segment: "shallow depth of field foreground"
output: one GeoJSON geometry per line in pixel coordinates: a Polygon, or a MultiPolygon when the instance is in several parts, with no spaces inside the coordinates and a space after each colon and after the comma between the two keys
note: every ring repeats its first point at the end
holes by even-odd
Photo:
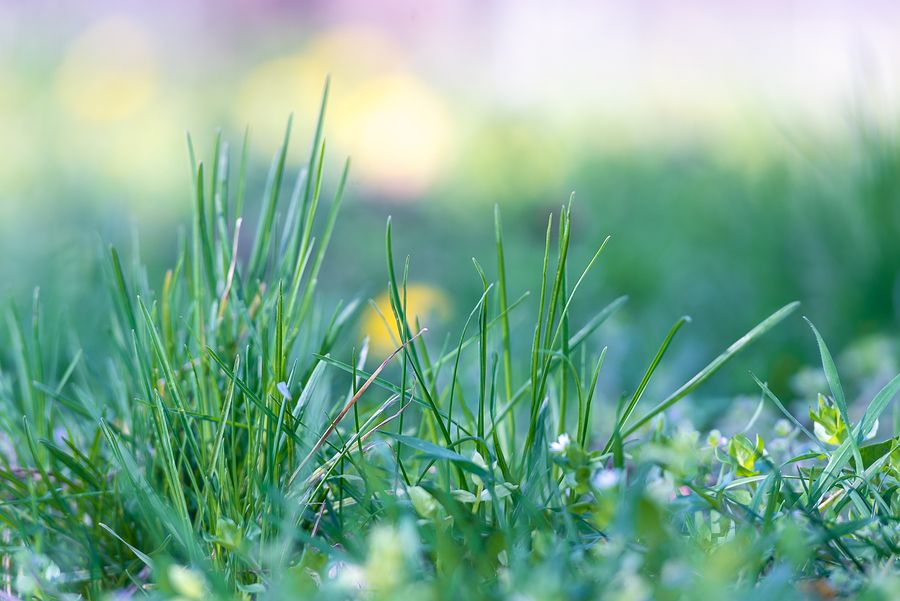
{"type": "MultiPolygon", "coordinates": [[[[304,72],[302,101],[277,129],[208,129],[172,141],[162,162],[153,163],[143,134],[114,112],[150,110],[129,43],[148,32],[118,21],[74,44],[52,93],[81,110],[63,159],[47,151],[46,187],[34,166],[0,174],[0,209],[8,212],[0,274],[5,272],[0,351],[0,601],[51,600],[586,600],[897,599],[900,592],[900,364],[897,339],[900,148],[884,115],[859,117],[851,136],[827,138],[849,155],[829,164],[798,140],[806,164],[766,160],[770,142],[661,150],[633,146],[556,156],[541,143],[522,153],[528,118],[496,138],[486,116],[454,161],[427,124],[462,122],[409,80],[387,96],[343,88],[338,48],[369,65],[394,54],[361,29],[343,31],[321,50],[277,65],[287,73],[304,72]],[[111,34],[123,51],[90,86],[76,60],[96,61],[111,34]],[[134,184],[150,196],[128,227],[119,221],[134,184]],[[180,157],[184,186],[171,192],[168,156],[180,157]],[[351,99],[382,105],[354,118],[351,99]],[[332,59],[339,75],[310,81],[332,59]],[[104,175],[81,170],[99,159],[104,175]],[[118,153],[98,141],[114,134],[118,153]]],[[[215,105],[261,106],[283,93],[271,64],[215,105]]],[[[577,146],[595,131],[613,134],[613,123],[589,120],[581,132],[561,126],[555,134],[577,146]]],[[[0,107],[0,132],[28,119],[23,95],[0,107]]],[[[9,164],[27,165],[26,138],[6,137],[9,164]]],[[[511,4],[498,2],[497,15],[528,20],[511,4]]],[[[688,95],[700,113],[720,96],[688,95]]],[[[585,5],[565,22],[595,14],[585,5]]],[[[423,8],[423,27],[434,26],[434,15],[423,8]]],[[[35,14],[8,10],[22,23],[35,14]]]]}

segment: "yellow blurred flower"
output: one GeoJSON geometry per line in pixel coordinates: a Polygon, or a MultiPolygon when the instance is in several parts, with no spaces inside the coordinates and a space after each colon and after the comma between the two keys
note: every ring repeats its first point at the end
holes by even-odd
{"type": "Polygon", "coordinates": [[[396,72],[367,81],[357,89],[348,105],[344,116],[347,126],[343,133],[357,173],[365,184],[381,193],[408,199],[422,193],[441,176],[452,147],[452,119],[441,98],[421,80],[406,72],[396,72]]]}
{"type": "MultiPolygon", "coordinates": [[[[314,38],[303,52],[282,56],[263,63],[250,72],[240,87],[236,121],[252,124],[256,143],[271,148],[279,143],[287,115],[291,113],[302,116],[314,114],[318,107],[324,81],[330,74],[333,86],[328,106],[327,138],[330,152],[353,157],[355,177],[365,186],[379,193],[405,199],[415,197],[437,180],[454,146],[453,118],[441,96],[406,67],[402,54],[384,34],[364,28],[340,28],[314,38]]],[[[305,139],[312,133],[313,121],[305,117],[294,124],[298,139],[305,139]]]]}
{"type": "MultiPolygon", "coordinates": [[[[400,337],[392,312],[389,293],[385,291],[373,300],[377,310],[370,306],[364,315],[360,328],[362,336],[369,336],[371,350],[377,356],[385,355],[399,346],[400,337]]],[[[410,284],[406,290],[406,311],[410,328],[416,328],[416,320],[423,327],[445,320],[449,317],[451,307],[448,297],[439,289],[426,284],[410,284]]]]}
{"type": "Polygon", "coordinates": [[[183,599],[200,599],[205,598],[208,594],[207,586],[204,578],[202,574],[192,569],[177,565],[169,566],[167,575],[171,586],[178,595],[183,599]]]}
{"type": "Polygon", "coordinates": [[[157,60],[150,37],[142,27],[130,19],[115,17],[99,21],[75,40],[67,50],[57,76],[58,93],[63,106],[75,116],[93,121],[115,121],[132,115],[149,105],[157,89],[157,60]]]}
{"type": "Polygon", "coordinates": [[[240,84],[235,111],[235,120],[239,126],[251,125],[255,142],[261,147],[270,150],[280,144],[286,119],[290,112],[298,116],[295,128],[298,141],[310,137],[314,125],[312,117],[317,113],[325,80],[330,75],[333,83],[333,92],[329,101],[327,133],[330,145],[334,143],[345,112],[344,105],[360,84],[383,73],[400,68],[402,55],[389,38],[376,30],[362,27],[340,27],[312,38],[302,51],[275,57],[256,66],[240,84]]]}

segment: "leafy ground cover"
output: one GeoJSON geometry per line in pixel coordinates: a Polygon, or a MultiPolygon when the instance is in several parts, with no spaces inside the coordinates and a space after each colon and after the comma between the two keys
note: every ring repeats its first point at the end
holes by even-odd
{"type": "Polygon", "coordinates": [[[530,291],[509,289],[500,214],[494,213],[496,255],[471,266],[482,287],[460,332],[438,341],[406,307],[411,260],[394,257],[391,221],[384,235],[390,310],[382,315],[397,350],[375,357],[365,342],[345,353],[361,300],[325,307],[317,301],[317,286],[341,206],[349,163],[331,199],[323,198],[325,154],[321,114],[306,170],[290,181],[285,167],[291,126],[272,165],[257,216],[247,219],[246,154],[217,139],[208,164],[192,156],[195,193],[191,234],[182,240],[177,262],[159,283],[150,283],[135,249],[126,263],[112,247],[103,261],[110,302],[104,354],[83,355],[77,328],[46,330],[37,293],[28,321],[12,309],[0,383],[3,452],[0,456],[0,557],[4,599],[38,598],[619,599],[828,598],[841,594],[888,600],[897,591],[900,439],[889,409],[900,386],[899,376],[868,398],[856,420],[823,336],[813,327],[810,340],[818,345],[826,385],[808,415],[793,415],[759,375],[761,405],[743,428],[702,434],[666,413],[698,389],[733,356],[787,318],[797,319],[797,303],[786,304],[708,360],[709,364],[662,399],[643,395],[686,318],[677,319],[627,395],[603,400],[594,393],[604,372],[603,324],[627,299],[611,298],[590,315],[570,313],[580,286],[603,259],[604,241],[586,265],[569,265],[572,203],[548,219],[543,257],[530,291]],[[766,436],[748,436],[764,407],[781,417],[766,436]],[[509,315],[534,308],[530,329],[510,328],[509,315]],[[513,352],[512,338],[531,340],[529,353],[513,352]]]}

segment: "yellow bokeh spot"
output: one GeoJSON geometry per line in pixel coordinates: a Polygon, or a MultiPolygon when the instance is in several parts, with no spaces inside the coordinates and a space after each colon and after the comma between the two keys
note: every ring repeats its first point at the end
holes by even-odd
{"type": "Polygon", "coordinates": [[[102,20],[91,27],[75,40],[68,49],[57,75],[58,94],[63,107],[77,117],[93,121],[114,121],[128,117],[147,107],[153,99],[157,84],[157,61],[149,35],[136,23],[129,19],[116,17],[102,20]]]}
{"type": "Polygon", "coordinates": [[[261,63],[250,72],[239,86],[235,117],[240,127],[250,124],[256,144],[270,149],[280,143],[286,118],[291,113],[297,116],[295,129],[299,141],[312,134],[313,118],[318,110],[324,83],[327,77],[331,76],[333,88],[327,109],[329,125],[327,132],[330,145],[335,143],[345,112],[345,101],[352,96],[359,85],[386,72],[400,68],[403,60],[402,55],[391,40],[377,30],[363,27],[339,27],[311,39],[303,51],[276,57],[261,63]]]}
{"type": "Polygon", "coordinates": [[[441,175],[452,147],[451,132],[451,118],[440,97],[423,82],[408,73],[399,72],[373,79],[360,86],[354,94],[345,114],[347,141],[358,174],[365,183],[379,192],[402,198],[411,198],[421,193],[441,175]]]}
{"type": "Polygon", "coordinates": [[[327,144],[330,154],[352,156],[356,180],[372,191],[399,199],[413,198],[437,180],[453,148],[454,130],[450,113],[441,97],[424,81],[406,68],[402,55],[388,38],[372,30],[354,28],[336,30],[312,40],[303,52],[279,57],[263,63],[250,72],[240,87],[236,117],[239,122],[252,124],[254,141],[267,149],[280,143],[286,117],[291,113],[300,116],[295,124],[296,139],[303,140],[312,134],[313,121],[306,116],[316,114],[325,78],[331,76],[332,88],[327,109],[327,144]]]}
{"type": "MultiPolygon", "coordinates": [[[[386,355],[399,346],[400,337],[392,312],[389,293],[386,291],[373,300],[378,310],[370,306],[365,313],[360,328],[362,335],[369,337],[371,351],[378,356],[386,355]]],[[[415,328],[417,323],[424,328],[444,320],[450,316],[450,301],[440,289],[426,284],[409,284],[406,289],[406,312],[408,322],[411,328],[415,328]]],[[[404,293],[400,290],[401,299],[404,293]]]]}

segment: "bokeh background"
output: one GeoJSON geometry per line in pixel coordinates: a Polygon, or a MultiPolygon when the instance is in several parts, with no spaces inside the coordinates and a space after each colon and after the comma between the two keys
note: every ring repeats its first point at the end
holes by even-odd
{"type": "MultiPolygon", "coordinates": [[[[843,363],[863,373],[896,369],[895,334],[900,303],[900,150],[897,145],[900,5],[880,0],[715,2],[711,1],[414,1],[72,2],[0,0],[0,281],[4,295],[24,305],[36,284],[52,310],[75,317],[84,337],[103,336],[104,310],[97,254],[107,241],[128,247],[136,235],[152,282],[175,257],[179,229],[188,222],[191,195],[185,133],[189,129],[201,156],[209,154],[218,127],[237,154],[245,127],[250,127],[250,201],[257,199],[289,114],[295,114],[290,163],[295,170],[304,164],[325,77],[332,77],[327,119],[327,176],[332,187],[345,156],[353,158],[348,202],[336,233],[323,290],[328,298],[377,297],[384,288],[384,219],[393,214],[398,255],[411,254],[411,278],[421,289],[422,312],[447,329],[460,321],[478,298],[481,284],[469,258],[493,266],[493,204],[503,209],[512,296],[536,287],[547,215],[575,192],[575,264],[586,261],[608,233],[613,238],[575,308],[584,318],[621,293],[631,296],[626,311],[603,331],[612,346],[612,390],[629,388],[674,320],[684,313],[695,318],[678,342],[662,381],[688,375],[755,322],[788,301],[798,299],[836,349],[845,349],[843,363]]],[[[794,373],[816,356],[814,342],[798,319],[782,326],[718,380],[732,390],[754,391],[748,367],[788,391],[794,373]]],[[[530,341],[529,308],[513,324],[522,345],[530,341]]]]}

